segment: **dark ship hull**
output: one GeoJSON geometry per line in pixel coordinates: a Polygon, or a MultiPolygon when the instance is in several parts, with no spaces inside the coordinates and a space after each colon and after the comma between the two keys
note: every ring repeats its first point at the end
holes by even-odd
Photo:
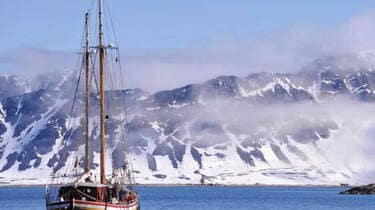
{"type": "MultiPolygon", "coordinates": [[[[57,196],[54,200],[54,202],[49,202],[49,199],[47,199],[46,204],[46,209],[49,210],[103,210],[113,210],[117,209],[134,210],[139,210],[139,203],[138,194],[132,191],[114,186],[90,183],[83,183],[85,184],[71,185],[67,185],[59,188],[57,196]]],[[[51,194],[48,191],[47,194],[51,194]]]]}

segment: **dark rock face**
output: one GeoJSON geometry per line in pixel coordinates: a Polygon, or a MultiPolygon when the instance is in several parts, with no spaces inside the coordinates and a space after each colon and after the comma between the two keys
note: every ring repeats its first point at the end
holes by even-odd
{"type": "Polygon", "coordinates": [[[255,158],[259,159],[264,162],[267,162],[265,159],[263,154],[259,149],[255,148],[254,150],[250,151],[250,155],[254,157],[255,158]]]}
{"type": "Polygon", "coordinates": [[[157,145],[155,149],[152,154],[154,156],[168,156],[174,168],[177,168],[177,162],[173,152],[173,150],[168,144],[164,143],[157,145]]]}
{"type": "Polygon", "coordinates": [[[15,97],[10,97],[2,100],[2,103],[1,101],[5,114],[5,122],[15,123],[17,119],[18,104],[20,100],[21,97],[17,96],[15,97]]]}
{"type": "Polygon", "coordinates": [[[176,141],[172,141],[171,143],[173,147],[174,153],[174,155],[177,161],[179,161],[181,163],[183,162],[183,158],[185,154],[186,149],[186,145],[180,143],[176,141]]]}
{"type": "Polygon", "coordinates": [[[287,145],[287,149],[291,152],[293,153],[301,159],[305,161],[309,160],[308,159],[308,157],[299,149],[298,148],[298,147],[290,145],[287,145]]]}
{"type": "Polygon", "coordinates": [[[283,161],[284,163],[291,164],[290,160],[287,157],[281,150],[280,147],[274,144],[271,144],[271,148],[276,156],[277,156],[279,160],[283,161]]]}
{"type": "Polygon", "coordinates": [[[215,156],[219,158],[225,158],[226,156],[224,154],[220,153],[215,153],[215,156]]]}
{"type": "Polygon", "coordinates": [[[292,135],[293,139],[294,139],[298,142],[303,143],[309,143],[314,142],[320,139],[319,138],[316,134],[314,129],[308,128],[304,128],[306,129],[299,130],[295,133],[292,135]]]}
{"type": "Polygon", "coordinates": [[[237,148],[237,152],[240,158],[246,163],[252,166],[255,166],[254,161],[254,159],[253,159],[251,154],[245,151],[244,151],[238,147],[237,148]]]}
{"type": "Polygon", "coordinates": [[[177,105],[185,103],[189,103],[196,102],[198,99],[200,88],[198,85],[187,85],[187,86],[180,88],[179,88],[172,90],[158,92],[152,97],[152,101],[154,106],[162,106],[173,105],[177,105]]]}
{"type": "Polygon", "coordinates": [[[220,76],[215,79],[213,79],[209,81],[204,84],[204,94],[210,95],[213,96],[236,96],[238,93],[239,87],[238,83],[242,80],[240,78],[233,76],[220,76]]]}
{"type": "Polygon", "coordinates": [[[7,129],[6,130],[6,126],[2,123],[1,122],[0,120],[0,136],[5,133],[7,129]]]}
{"type": "Polygon", "coordinates": [[[329,94],[337,93],[339,94],[343,94],[347,93],[348,90],[344,82],[340,76],[336,74],[331,71],[322,71],[319,76],[320,78],[321,84],[320,82],[321,87],[320,87],[322,92],[329,94]]]}
{"type": "Polygon", "coordinates": [[[14,152],[10,154],[6,157],[7,161],[6,166],[5,164],[1,170],[1,172],[8,170],[12,165],[16,162],[18,153],[16,152],[14,152]]]}
{"type": "Polygon", "coordinates": [[[202,168],[202,154],[200,154],[198,150],[196,148],[192,147],[191,148],[191,153],[195,161],[198,163],[200,168],[202,168]]]}
{"type": "Polygon", "coordinates": [[[364,186],[354,187],[348,190],[342,192],[339,194],[349,194],[366,195],[375,195],[375,184],[371,184],[364,186]]]}
{"type": "Polygon", "coordinates": [[[150,155],[152,154],[147,154],[147,156],[148,166],[151,171],[156,171],[157,169],[156,161],[154,157],[155,156],[150,155]]]}
{"type": "Polygon", "coordinates": [[[156,174],[154,175],[153,176],[160,179],[165,179],[167,176],[168,175],[160,174],[156,174]]]}

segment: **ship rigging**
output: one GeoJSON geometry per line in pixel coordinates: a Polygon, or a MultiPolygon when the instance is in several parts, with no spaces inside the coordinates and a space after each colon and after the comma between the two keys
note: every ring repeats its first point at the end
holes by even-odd
{"type": "MultiPolygon", "coordinates": [[[[112,173],[109,178],[106,173],[106,152],[106,139],[114,136],[106,135],[106,123],[112,116],[108,116],[110,101],[112,95],[111,88],[106,88],[106,81],[113,81],[113,78],[106,77],[109,68],[106,66],[110,63],[107,58],[110,50],[116,50],[114,62],[119,63],[120,77],[123,83],[120,60],[120,56],[118,48],[110,44],[106,45],[104,39],[103,10],[103,0],[97,0],[97,21],[98,37],[96,46],[90,46],[90,12],[85,13],[84,42],[84,46],[82,52],[82,67],[77,80],[74,97],[72,101],[71,113],[76,106],[76,102],[79,98],[78,91],[82,72],[84,72],[85,83],[84,88],[84,119],[82,133],[84,133],[84,165],[83,172],[80,173],[76,170],[69,182],[61,181],[61,177],[65,178],[69,176],[65,173],[58,175],[56,170],[53,176],[54,181],[46,187],[46,206],[47,210],[55,210],[70,209],[74,210],[105,209],[109,210],[113,209],[140,210],[139,195],[134,186],[134,179],[132,175],[131,162],[129,158],[125,158],[123,167],[117,168],[112,168],[112,173]],[[94,105],[94,102],[98,102],[99,106],[99,180],[93,171],[97,168],[93,163],[94,158],[90,136],[90,125],[92,124],[90,116],[90,111],[94,105]],[[91,85],[92,83],[96,84],[99,93],[93,93],[91,85]],[[97,73],[99,76],[99,85],[95,82],[97,73]],[[99,68],[95,70],[96,63],[99,68]],[[98,96],[99,100],[95,100],[98,96]]],[[[72,135],[72,129],[70,133],[66,135],[69,140],[74,141],[76,137],[81,135],[72,135]]],[[[124,117],[119,117],[120,127],[124,127],[124,117]]],[[[77,158],[74,164],[74,168],[78,167],[81,161],[77,158]]],[[[116,106],[115,111],[124,106],[124,103],[116,106]]],[[[124,137],[122,139],[116,141],[125,141],[124,137]]],[[[120,96],[115,98],[122,100],[120,96]]]]}

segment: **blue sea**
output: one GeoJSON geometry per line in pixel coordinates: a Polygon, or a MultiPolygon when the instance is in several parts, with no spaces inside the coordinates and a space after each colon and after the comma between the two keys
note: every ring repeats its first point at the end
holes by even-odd
{"type": "MultiPolygon", "coordinates": [[[[138,187],[141,197],[141,210],[226,210],[230,209],[241,210],[255,210],[253,209],[268,210],[284,209],[291,210],[301,210],[305,209],[312,210],[375,210],[375,196],[359,195],[341,195],[338,193],[346,188],[322,187],[221,187],[184,187],[177,186],[175,187],[138,187]]],[[[37,210],[40,209],[45,209],[44,195],[45,187],[0,187],[0,209],[22,210],[27,209],[37,210]]]]}

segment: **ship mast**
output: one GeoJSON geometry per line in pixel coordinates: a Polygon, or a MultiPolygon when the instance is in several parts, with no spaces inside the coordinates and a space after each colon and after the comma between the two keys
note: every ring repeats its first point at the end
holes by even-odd
{"type": "Polygon", "coordinates": [[[105,127],[104,123],[105,119],[105,114],[104,93],[104,58],[105,50],[103,36],[103,31],[102,10],[102,0],[98,0],[99,2],[99,12],[98,16],[99,20],[99,47],[98,45],[99,51],[99,61],[100,89],[100,180],[101,184],[105,184],[106,180],[105,179],[105,127]]]}
{"type": "Polygon", "coordinates": [[[89,75],[89,58],[90,54],[89,49],[89,22],[88,24],[89,18],[89,13],[85,13],[85,52],[84,56],[85,66],[86,94],[85,101],[85,129],[85,168],[83,172],[88,173],[90,169],[90,164],[89,145],[89,96],[90,92],[89,75]]]}

